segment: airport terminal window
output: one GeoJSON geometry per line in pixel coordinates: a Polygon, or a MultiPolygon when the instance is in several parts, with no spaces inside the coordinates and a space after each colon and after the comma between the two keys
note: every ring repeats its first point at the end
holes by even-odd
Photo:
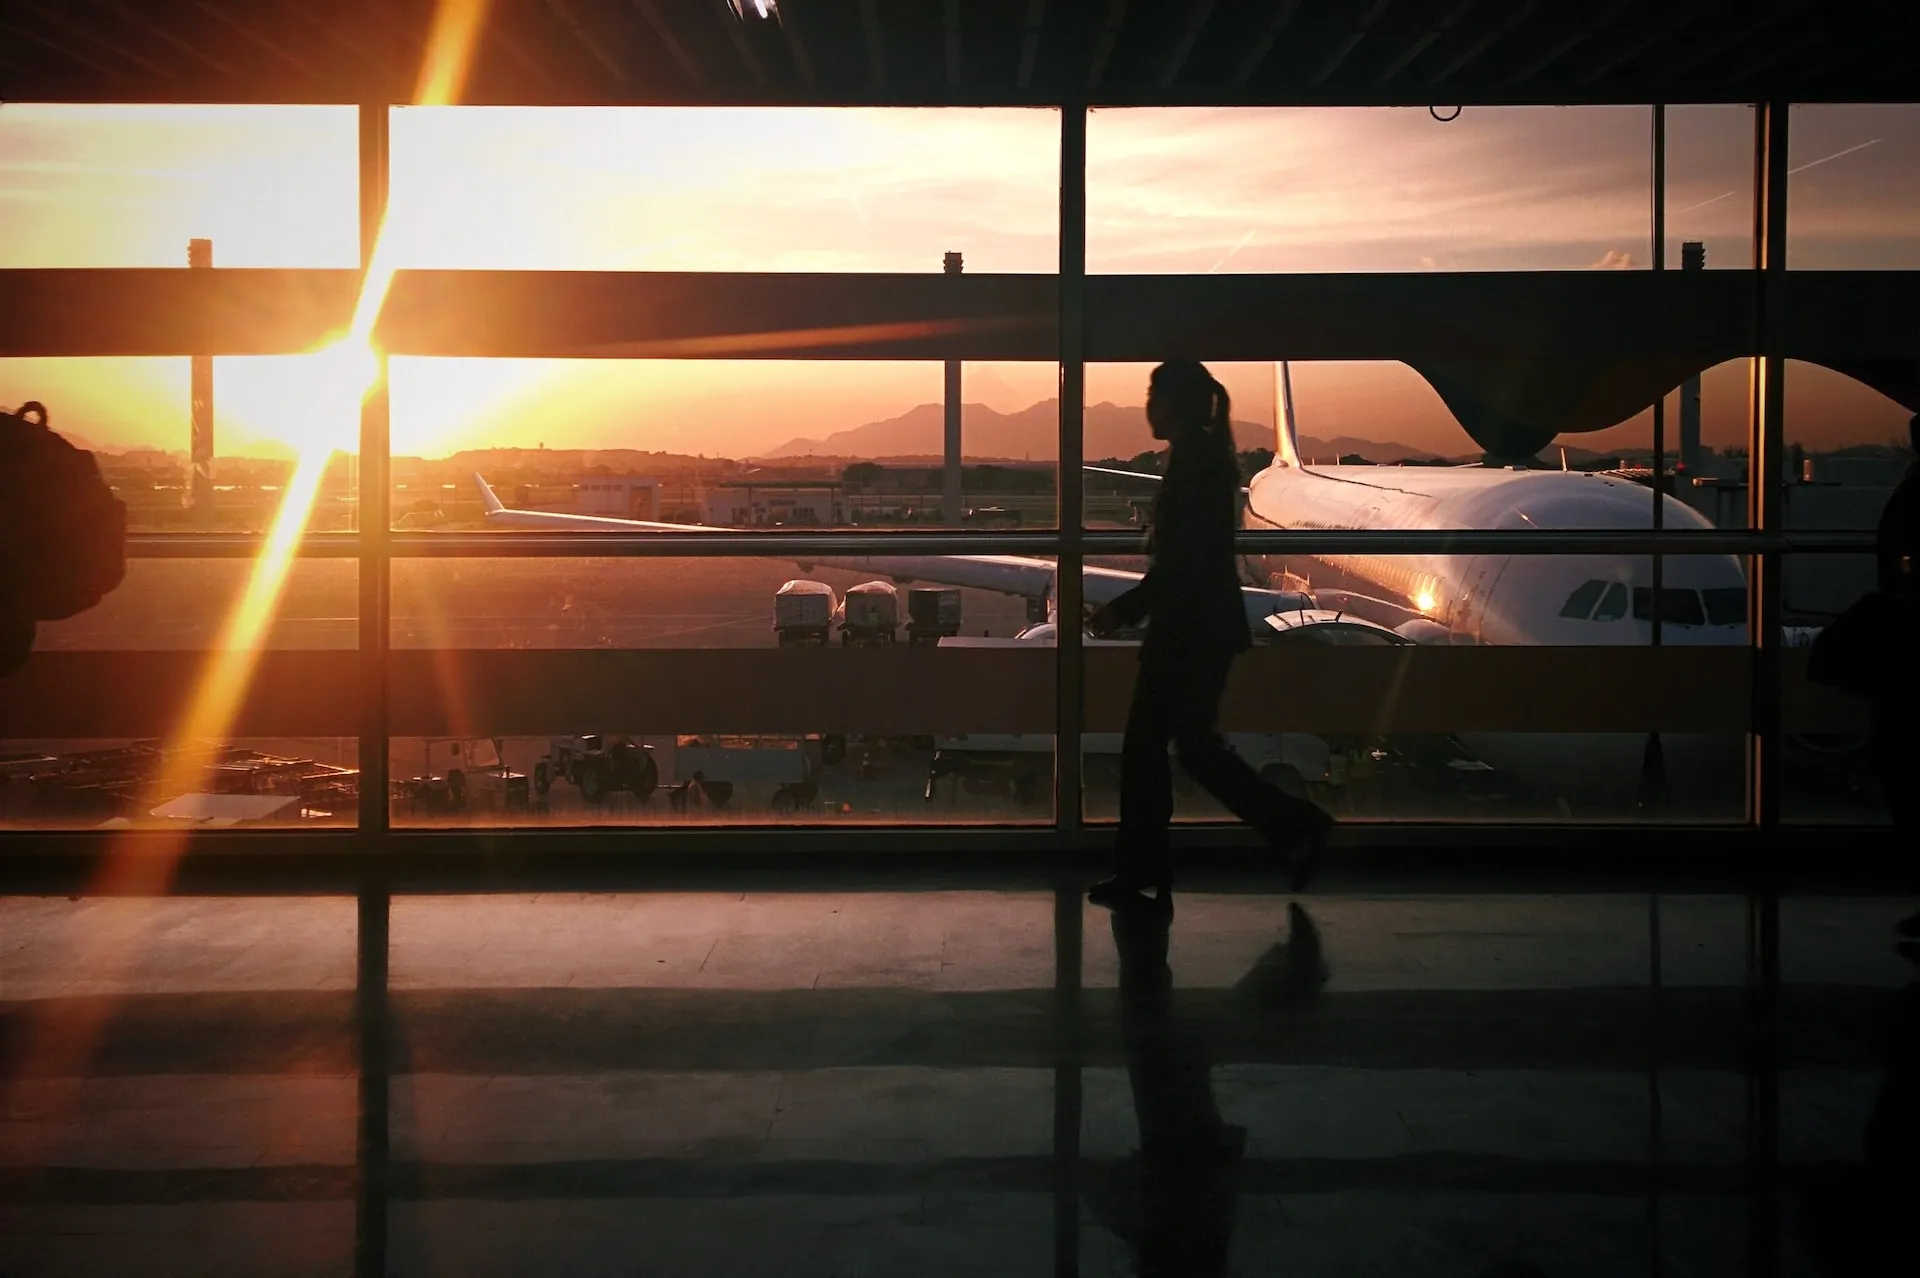
{"type": "MultiPolygon", "coordinates": [[[[1659,616],[1663,623],[1692,626],[1705,624],[1706,620],[1698,591],[1691,589],[1668,587],[1660,591],[1659,616]]],[[[1636,620],[1651,620],[1654,615],[1654,591],[1648,587],[1635,587],[1633,591],[1633,615],[1636,620]]]]}
{"type": "Polygon", "coordinates": [[[901,529],[911,527],[1042,530],[1057,523],[1058,365],[1050,362],[982,362],[961,364],[961,464],[957,511],[947,512],[944,458],[945,379],[941,362],[920,360],[685,360],[396,358],[391,365],[392,510],[396,528],[456,531],[490,528],[570,532],[618,532],[626,519],[711,527],[901,529]]]}
{"type": "Polygon", "coordinates": [[[1052,273],[1058,266],[1059,112],[1050,108],[409,108],[392,113],[391,231],[398,266],[439,269],[877,272],[940,272],[944,251],[962,251],[968,272],[1052,273]]]}
{"type": "Polygon", "coordinates": [[[1581,585],[1574,590],[1561,610],[1559,615],[1564,618],[1577,619],[1585,619],[1590,617],[1607,584],[1598,580],[1591,580],[1581,585]]]}
{"type": "Polygon", "coordinates": [[[1423,108],[1150,108],[1094,110],[1087,123],[1087,261],[1090,274],[1177,273],[1643,269],[1651,265],[1648,244],[1651,139],[1649,107],[1471,107],[1444,124],[1423,108]],[[1525,173],[1522,183],[1484,176],[1525,173]]]}
{"type": "Polygon", "coordinates": [[[1920,104],[1796,104],[1790,107],[1787,265],[1795,270],[1920,270],[1920,234],[1912,214],[1920,195],[1920,104]]]}
{"type": "Polygon", "coordinates": [[[0,107],[0,189],[7,197],[0,209],[0,268],[61,268],[186,267],[189,239],[211,239],[214,267],[337,268],[357,266],[359,255],[357,123],[353,106],[138,105],[8,102],[0,107]]]}
{"type": "Polygon", "coordinates": [[[1039,824],[1053,818],[1053,665],[1049,635],[1022,634],[1036,607],[1044,615],[1052,564],[1018,557],[926,557],[890,565],[882,558],[790,560],[735,557],[400,559],[393,564],[391,621],[395,690],[390,758],[396,827],[678,826],[700,824],[1039,824]]]}

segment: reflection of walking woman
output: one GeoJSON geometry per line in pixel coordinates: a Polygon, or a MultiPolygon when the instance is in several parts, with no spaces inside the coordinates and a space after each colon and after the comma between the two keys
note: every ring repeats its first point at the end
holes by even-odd
{"type": "Polygon", "coordinates": [[[1199,362],[1175,359],[1156,367],[1150,382],[1147,413],[1154,436],[1170,445],[1165,475],[1154,503],[1149,542],[1153,564],[1139,585],[1096,611],[1087,623],[1096,635],[1148,621],[1122,752],[1120,818],[1115,875],[1089,892],[1095,903],[1111,904],[1129,893],[1170,886],[1169,826],[1173,810],[1169,742],[1189,775],[1277,847],[1300,858],[1294,865],[1294,891],[1304,888],[1332,819],[1320,807],[1267,785],[1216,731],[1217,708],[1233,658],[1251,645],[1248,624],[1235,564],[1233,537],[1238,520],[1240,483],[1226,391],[1199,362]]]}
{"type": "MultiPolygon", "coordinates": [[[[1876,540],[1877,588],[1893,603],[1892,616],[1899,619],[1899,633],[1882,637],[1883,651],[1892,657],[1878,674],[1882,684],[1873,704],[1873,755],[1895,831],[1910,841],[1920,815],[1920,798],[1915,795],[1920,782],[1920,671],[1910,648],[1912,630],[1908,626],[1920,608],[1920,578],[1916,578],[1916,556],[1920,556],[1920,461],[1916,461],[1891,493],[1878,525],[1876,540]]],[[[1900,935],[1909,940],[1920,940],[1920,912],[1900,923],[1900,935]]],[[[1909,422],[1910,449],[1920,455],[1920,417],[1917,413],[1909,422]]],[[[1911,851],[1907,854],[1910,870],[1914,863],[1911,851]]]]}

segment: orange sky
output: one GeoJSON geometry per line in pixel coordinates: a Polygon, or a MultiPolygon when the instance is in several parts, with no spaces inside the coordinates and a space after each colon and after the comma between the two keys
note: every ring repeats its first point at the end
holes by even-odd
{"type": "MultiPolygon", "coordinates": [[[[974,271],[1050,272],[1054,267],[1057,118],[1051,111],[545,110],[420,108],[395,116],[392,232],[397,266],[586,269],[938,270],[941,252],[958,248],[974,271]]],[[[1635,108],[1474,109],[1443,125],[1421,110],[1096,112],[1089,125],[1089,264],[1092,271],[1179,272],[1634,268],[1649,265],[1648,111],[1635,108]]],[[[350,108],[40,107],[0,105],[0,266],[181,266],[189,237],[209,236],[226,266],[351,266],[357,259],[354,115],[350,108]]],[[[885,418],[940,396],[939,366],[929,363],[402,361],[393,374],[395,450],[433,455],[468,446],[548,444],[740,454],[885,418]]],[[[1792,265],[1920,268],[1920,108],[1822,107],[1795,110],[1792,265]]],[[[98,445],[185,446],[185,360],[0,361],[0,403],[47,399],[62,426],[98,445]]],[[[1669,110],[1669,255],[1683,237],[1707,240],[1710,265],[1745,264],[1751,115],[1740,106],[1669,110]]],[[[1401,365],[1351,364],[1300,370],[1302,428],[1460,453],[1472,447],[1423,383],[1401,365]]],[[[303,436],[316,413],[351,411],[350,396],[331,406],[296,360],[220,360],[217,395],[222,452],[264,451],[303,436]]],[[[1815,370],[1796,374],[1788,431],[1817,443],[1897,434],[1900,418],[1887,402],[1815,370]]],[[[1055,392],[1051,365],[969,367],[967,398],[1010,412],[1055,392]]],[[[1745,382],[1733,369],[1709,379],[1709,435],[1742,431],[1745,382]]],[[[1243,418],[1270,414],[1269,370],[1222,368],[1243,418]]],[[[1089,369],[1089,398],[1139,403],[1143,369],[1089,369]]],[[[1646,441],[1642,424],[1603,433],[1610,445],[1646,441]]]]}

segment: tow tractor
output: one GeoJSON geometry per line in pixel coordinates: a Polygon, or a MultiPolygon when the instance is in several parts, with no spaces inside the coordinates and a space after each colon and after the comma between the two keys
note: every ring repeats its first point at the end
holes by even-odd
{"type": "Polygon", "coordinates": [[[627,790],[644,803],[659,785],[659,770],[651,748],[622,735],[586,734],[552,738],[550,752],[535,763],[533,775],[534,792],[544,798],[558,779],[577,786],[584,801],[598,805],[616,790],[627,790]]]}

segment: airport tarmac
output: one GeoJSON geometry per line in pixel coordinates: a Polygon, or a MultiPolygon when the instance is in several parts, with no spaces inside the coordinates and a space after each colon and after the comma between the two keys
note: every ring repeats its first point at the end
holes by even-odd
{"type": "MultiPolygon", "coordinates": [[[[763,558],[541,559],[397,560],[393,566],[393,643],[396,648],[771,648],[773,594],[784,581],[807,575],[843,591],[865,577],[763,558]]],[[[49,650],[199,650],[217,642],[221,621],[243,587],[249,567],[243,560],[133,560],[125,583],[88,613],[43,627],[39,644],[49,650]]],[[[1028,804],[989,790],[925,799],[926,753],[883,748],[821,772],[819,807],[798,819],[869,823],[1051,820],[1045,785],[1028,804]]],[[[1666,812],[1644,806],[1636,793],[1614,793],[1597,802],[1560,804],[1555,796],[1507,796],[1497,803],[1456,804],[1444,787],[1419,787],[1400,797],[1354,794],[1342,815],[1418,819],[1739,819],[1745,797],[1737,781],[1713,793],[1674,793],[1666,812]]],[[[306,560],[297,565],[264,641],[270,648],[339,649],[357,645],[357,566],[350,561],[306,560]]],[[[558,789],[544,810],[506,817],[511,824],[676,824],[694,821],[763,822],[770,819],[773,788],[743,785],[728,809],[693,812],[618,798],[598,809],[558,789]]],[[[1860,782],[1864,769],[1827,756],[1821,768],[1789,773],[1785,812],[1793,820],[1874,821],[1881,818],[1876,795],[1860,782]]],[[[1026,624],[1025,601],[993,592],[962,591],[964,633],[1010,636],[1026,624]]],[[[356,751],[350,740],[250,744],[352,767],[356,751]]],[[[550,743],[535,737],[502,742],[509,766],[529,773],[550,743]]],[[[1089,769],[1088,814],[1096,819],[1112,813],[1112,781],[1099,766],[1089,769]]],[[[397,821],[439,824],[495,823],[499,818],[471,809],[461,813],[396,813],[397,821]]],[[[1195,795],[1181,799],[1183,816],[1218,816],[1219,810],[1195,795]]],[[[394,774],[407,776],[412,745],[395,742],[394,774]]],[[[1728,775],[1738,777],[1739,741],[1727,740],[1728,775]]],[[[620,724],[580,724],[580,732],[621,732],[620,724]]],[[[11,803],[0,806],[0,819],[18,823],[22,816],[11,803]]],[[[37,744],[0,742],[0,754],[37,744]]],[[[1043,779],[1052,769],[1041,755],[1036,769],[1043,779]]]]}

